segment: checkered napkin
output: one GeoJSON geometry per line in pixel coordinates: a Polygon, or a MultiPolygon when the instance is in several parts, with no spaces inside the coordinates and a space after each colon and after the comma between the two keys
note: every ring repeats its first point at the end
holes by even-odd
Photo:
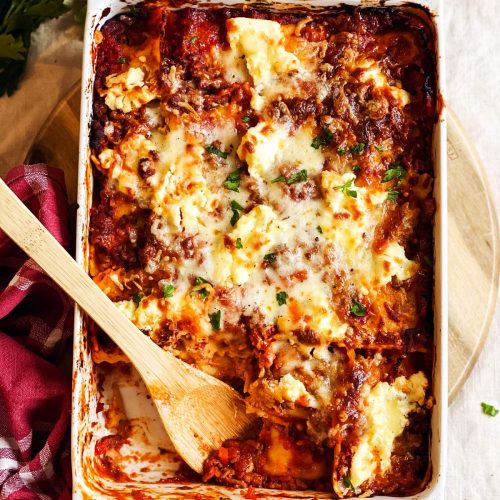
{"type": "MultiPolygon", "coordinates": [[[[60,360],[64,340],[70,335],[72,324],[72,304],[59,288],[47,277],[34,261],[28,259],[0,230],[0,499],[16,500],[69,498],[71,480],[68,431],[70,419],[71,380],[56,365],[60,360]]],[[[10,171],[5,180],[10,187],[60,242],[67,248],[69,241],[67,221],[68,213],[63,171],[41,164],[27,166],[17,166],[10,171]]]]}

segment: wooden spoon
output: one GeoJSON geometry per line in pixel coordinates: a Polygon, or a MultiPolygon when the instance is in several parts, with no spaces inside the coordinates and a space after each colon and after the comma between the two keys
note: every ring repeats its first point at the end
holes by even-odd
{"type": "Polygon", "coordinates": [[[141,375],[155,403],[164,425],[176,450],[185,462],[198,473],[202,472],[204,460],[227,439],[243,436],[255,424],[255,416],[245,414],[246,405],[240,395],[232,388],[223,382],[196,369],[180,360],[154,343],[128,320],[45,228],[13,193],[0,178],[0,228],[28,255],[42,267],[45,271],[111,338],[124,352],[141,375]]]}

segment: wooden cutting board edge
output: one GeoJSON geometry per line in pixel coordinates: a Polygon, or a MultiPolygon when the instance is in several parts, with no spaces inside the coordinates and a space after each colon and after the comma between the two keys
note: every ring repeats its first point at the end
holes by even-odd
{"type": "MultiPolygon", "coordinates": [[[[481,217],[474,217],[473,222],[466,226],[462,224],[449,224],[454,228],[467,229],[466,233],[456,239],[451,229],[449,241],[450,250],[457,247],[455,239],[467,250],[474,241],[481,243],[480,253],[473,258],[481,258],[481,277],[484,281],[473,287],[466,283],[468,289],[479,291],[475,301],[482,304],[479,317],[472,318],[462,317],[469,308],[463,308],[464,291],[450,288],[450,305],[459,302],[457,307],[450,307],[449,330],[449,386],[448,403],[452,403],[477,361],[486,341],[493,317],[498,293],[500,264],[498,219],[485,170],[471,140],[454,113],[448,107],[448,132],[449,198],[452,202],[455,196],[460,196],[460,207],[473,206],[475,215],[481,213],[481,217]],[[466,185],[475,185],[482,194],[470,206],[466,201],[472,189],[456,189],[456,179],[467,179],[466,185]],[[487,221],[487,230],[480,223],[475,221],[487,221]],[[478,199],[484,203],[477,204],[478,199]]],[[[44,162],[64,169],[70,204],[75,205],[76,200],[79,130],[80,86],[79,81],[55,108],[36,136],[26,158],[27,163],[44,162]],[[62,168],[63,164],[72,168],[62,168]]],[[[456,211],[461,213],[449,212],[450,222],[458,216],[461,220],[467,212],[456,211]]],[[[455,272],[456,262],[449,261],[449,274],[455,272]]],[[[450,201],[449,210],[453,209],[454,204],[450,201]]]]}

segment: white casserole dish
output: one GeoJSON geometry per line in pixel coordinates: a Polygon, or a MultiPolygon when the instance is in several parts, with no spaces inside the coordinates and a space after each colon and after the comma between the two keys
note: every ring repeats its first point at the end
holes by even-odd
{"type": "MultiPolygon", "coordinates": [[[[197,483],[166,482],[165,478],[175,470],[178,464],[164,458],[160,461],[147,462],[144,458],[153,443],[169,450],[171,446],[144,387],[134,374],[125,377],[121,375],[112,376],[102,392],[115,399],[118,393],[124,411],[138,429],[130,447],[124,448],[122,460],[134,481],[120,482],[101,475],[93,460],[93,442],[108,433],[101,412],[97,412],[98,396],[96,369],[91,358],[84,317],[77,306],[75,316],[72,422],[73,497],[78,499],[113,498],[154,498],[194,498],[196,494],[201,499],[242,498],[243,490],[197,483]]],[[[443,497],[446,456],[447,374],[447,216],[446,123],[443,111],[435,128],[434,150],[436,215],[434,236],[435,244],[435,286],[434,297],[435,329],[435,358],[433,392],[436,402],[432,415],[431,457],[430,480],[425,490],[411,499],[438,499],[443,497]]],[[[88,252],[87,243],[92,184],[89,154],[89,143],[94,67],[94,32],[106,21],[138,0],[89,0],[85,34],[81,107],[77,234],[76,259],[82,267],[87,268],[88,252]]],[[[413,0],[412,3],[427,7],[434,16],[437,43],[438,89],[443,96],[444,62],[442,8],[442,0],[413,0]]],[[[327,7],[342,4],[368,6],[402,6],[408,3],[403,0],[380,2],[376,0],[313,0],[308,5],[327,7]]],[[[261,490],[255,489],[259,498],[331,498],[328,494],[314,492],[261,490]]],[[[298,1],[276,0],[274,4],[297,5],[298,1]]],[[[230,5],[242,2],[235,0],[226,0],[216,3],[230,5]]]]}

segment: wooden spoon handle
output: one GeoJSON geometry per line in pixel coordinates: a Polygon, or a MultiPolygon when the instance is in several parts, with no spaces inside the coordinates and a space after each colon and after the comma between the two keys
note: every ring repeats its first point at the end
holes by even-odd
{"type": "Polygon", "coordinates": [[[161,366],[169,372],[169,385],[174,391],[186,388],[184,375],[193,370],[184,363],[152,342],[129,321],[81,268],[57,241],[14,194],[0,178],[0,228],[28,255],[39,264],[50,277],[71,297],[82,307],[125,353],[140,372],[147,384],[155,381],[155,366],[161,366]]]}

